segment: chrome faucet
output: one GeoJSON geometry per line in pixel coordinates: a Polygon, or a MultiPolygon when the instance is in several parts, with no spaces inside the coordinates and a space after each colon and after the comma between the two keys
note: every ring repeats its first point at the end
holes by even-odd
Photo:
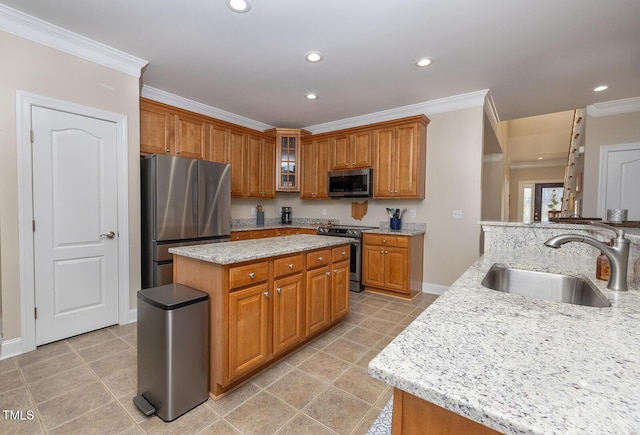
{"type": "Polygon", "coordinates": [[[626,239],[624,230],[615,228],[599,222],[592,222],[593,226],[601,227],[615,232],[617,236],[611,239],[611,245],[609,246],[602,242],[588,236],[576,234],[566,234],[553,237],[547,240],[544,244],[549,247],[555,248],[559,248],[564,244],[568,242],[582,242],[593,246],[601,251],[607,258],[610,264],[610,274],[607,286],[610,290],[624,291],[628,291],[627,278],[627,272],[629,255],[630,241],[626,239]]]}

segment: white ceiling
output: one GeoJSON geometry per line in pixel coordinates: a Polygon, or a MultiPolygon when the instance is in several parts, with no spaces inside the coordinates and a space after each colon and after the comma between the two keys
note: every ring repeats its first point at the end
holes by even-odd
{"type": "Polygon", "coordinates": [[[222,0],[0,0],[6,5],[150,62],[142,77],[142,84],[276,127],[305,127],[490,88],[500,121],[573,109],[600,102],[640,96],[640,0],[394,0],[252,0],[252,10],[244,15],[231,12],[222,0]],[[313,49],[325,55],[323,63],[309,64],[302,56],[313,49]],[[422,55],[434,58],[433,66],[419,70],[412,63],[422,55]],[[307,101],[303,96],[310,91],[318,92],[319,100],[307,101]],[[608,83],[610,90],[594,94],[593,87],[608,83]]]}

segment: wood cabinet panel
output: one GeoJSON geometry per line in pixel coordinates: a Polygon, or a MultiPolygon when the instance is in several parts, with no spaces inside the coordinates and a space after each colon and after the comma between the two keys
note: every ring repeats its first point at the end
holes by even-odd
{"type": "Polygon", "coordinates": [[[330,248],[329,249],[321,250],[312,252],[307,254],[306,259],[307,269],[310,269],[322,266],[326,266],[331,262],[332,256],[330,248]]]}
{"type": "Polygon", "coordinates": [[[384,254],[384,249],[377,245],[363,244],[363,252],[362,250],[363,257],[362,262],[363,266],[362,271],[362,285],[382,288],[384,287],[384,273],[385,269],[384,254]]]}
{"type": "Polygon", "coordinates": [[[307,272],[306,277],[306,286],[305,290],[306,308],[305,331],[307,336],[311,335],[325,328],[331,324],[331,310],[330,293],[331,273],[328,266],[324,266],[307,272]]]}
{"type": "Polygon", "coordinates": [[[332,268],[333,270],[331,288],[331,321],[333,321],[348,314],[349,310],[349,296],[350,266],[349,261],[343,261],[341,262],[333,263],[332,268]]]}
{"type": "Polygon", "coordinates": [[[247,154],[245,146],[244,132],[233,130],[228,131],[228,153],[229,163],[231,166],[231,192],[233,197],[242,197],[245,193],[245,181],[247,154]]]}
{"type": "Polygon", "coordinates": [[[332,166],[331,164],[333,170],[340,170],[349,169],[351,162],[349,141],[350,137],[347,133],[342,135],[338,135],[332,138],[331,142],[332,160],[331,158],[332,166]]]}
{"type": "Polygon", "coordinates": [[[304,140],[301,150],[302,164],[302,173],[300,195],[301,199],[328,199],[328,166],[329,138],[320,138],[322,139],[304,140]]]}
{"type": "Polygon", "coordinates": [[[331,152],[330,167],[333,170],[341,170],[371,167],[371,131],[366,130],[347,134],[347,133],[337,135],[331,138],[330,145],[331,152]]]}
{"type": "Polygon", "coordinates": [[[350,256],[350,248],[347,244],[347,246],[343,246],[334,248],[332,250],[332,262],[335,263],[348,259],[350,256]]]}
{"type": "Polygon", "coordinates": [[[394,171],[396,154],[394,127],[390,127],[377,130],[373,132],[376,149],[376,160],[374,164],[374,195],[380,197],[392,197],[395,189],[395,169],[394,171]]]}
{"type": "Polygon", "coordinates": [[[268,305],[269,297],[268,287],[266,283],[235,292],[229,294],[229,369],[228,376],[230,380],[236,378],[266,362],[269,358],[268,339],[269,317],[268,305]]]}
{"type": "Polygon", "coordinates": [[[229,129],[210,123],[206,125],[207,137],[207,146],[205,155],[205,159],[211,161],[229,164],[230,163],[229,152],[228,135],[229,129]]]}
{"type": "Polygon", "coordinates": [[[301,253],[300,255],[298,255],[281,258],[274,260],[274,277],[278,278],[284,276],[289,275],[295,273],[301,273],[304,269],[304,257],[301,253]]]}
{"type": "Polygon", "coordinates": [[[385,273],[384,288],[403,293],[410,293],[410,290],[408,277],[409,265],[408,251],[406,248],[386,247],[384,254],[384,269],[385,273]]]}
{"type": "Polygon", "coordinates": [[[267,262],[257,262],[259,263],[254,263],[231,267],[229,270],[229,288],[234,289],[253,284],[265,281],[269,278],[269,268],[267,262]]]}
{"type": "Polygon", "coordinates": [[[140,112],[140,150],[142,154],[173,154],[174,139],[173,116],[165,109],[149,102],[141,101],[140,112]]]}
{"type": "Polygon", "coordinates": [[[263,138],[253,135],[247,135],[247,151],[248,155],[247,164],[247,186],[246,197],[260,197],[271,198],[275,197],[275,180],[274,176],[275,166],[275,153],[273,141],[267,141],[263,138]]]}
{"type": "MultiPolygon", "coordinates": [[[[301,272],[294,275],[278,279],[274,281],[273,290],[273,354],[276,355],[286,350],[292,346],[300,342],[304,337],[303,312],[304,314],[304,295],[303,276],[301,272]]],[[[299,256],[300,260],[303,256],[299,256]]]]}
{"type": "Polygon", "coordinates": [[[175,155],[186,158],[203,159],[206,153],[207,144],[205,138],[205,120],[201,117],[184,114],[174,114],[175,132],[175,155]]]}

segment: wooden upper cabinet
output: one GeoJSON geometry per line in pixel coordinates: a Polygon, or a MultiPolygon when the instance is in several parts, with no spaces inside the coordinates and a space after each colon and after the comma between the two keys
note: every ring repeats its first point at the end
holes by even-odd
{"type": "Polygon", "coordinates": [[[362,168],[366,168],[371,167],[372,163],[371,154],[371,131],[368,130],[359,132],[340,134],[333,137],[331,147],[331,170],[340,170],[362,168]]]}
{"type": "Polygon", "coordinates": [[[329,137],[322,137],[324,138],[308,139],[303,141],[301,152],[302,162],[302,173],[300,193],[300,198],[305,199],[324,199],[328,198],[328,169],[329,137]]]}
{"type": "Polygon", "coordinates": [[[300,129],[278,128],[265,131],[265,133],[274,134],[276,150],[275,153],[275,167],[276,191],[299,191],[301,174],[300,165],[301,141],[304,136],[310,135],[310,132],[300,129]]]}
{"type": "Polygon", "coordinates": [[[379,127],[373,131],[374,151],[375,158],[373,166],[374,172],[374,190],[373,197],[378,198],[413,198],[424,199],[425,195],[426,161],[426,127],[429,121],[425,116],[419,116],[410,121],[406,119],[401,122],[379,127]]]}
{"type": "Polygon", "coordinates": [[[207,146],[205,155],[205,159],[210,161],[224,163],[230,163],[228,138],[230,134],[229,130],[230,129],[209,123],[206,125],[207,141],[207,146]]]}
{"type": "Polygon", "coordinates": [[[228,156],[228,162],[231,166],[231,190],[232,196],[237,197],[245,196],[245,191],[246,187],[245,178],[246,171],[245,167],[247,160],[247,153],[245,145],[245,136],[243,132],[234,130],[229,130],[227,138],[228,156]]]}
{"type": "Polygon", "coordinates": [[[158,105],[151,101],[142,99],[140,103],[140,150],[141,154],[174,154],[174,126],[172,114],[164,106],[158,105]]]}
{"type": "Polygon", "coordinates": [[[275,153],[274,142],[258,136],[249,134],[247,137],[247,148],[248,152],[247,167],[247,197],[254,197],[275,198],[275,153]]]}
{"type": "Polygon", "coordinates": [[[175,132],[175,155],[181,157],[197,159],[204,159],[206,152],[207,146],[205,138],[205,120],[201,117],[184,114],[174,114],[175,132]]]}

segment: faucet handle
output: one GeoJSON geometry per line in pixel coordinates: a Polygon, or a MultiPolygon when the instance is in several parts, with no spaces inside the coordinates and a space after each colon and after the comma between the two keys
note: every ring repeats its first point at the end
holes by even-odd
{"type": "Polygon", "coordinates": [[[593,226],[600,227],[615,232],[617,236],[617,238],[621,238],[624,239],[625,237],[625,232],[623,229],[614,227],[597,221],[592,221],[591,224],[593,226]]]}

